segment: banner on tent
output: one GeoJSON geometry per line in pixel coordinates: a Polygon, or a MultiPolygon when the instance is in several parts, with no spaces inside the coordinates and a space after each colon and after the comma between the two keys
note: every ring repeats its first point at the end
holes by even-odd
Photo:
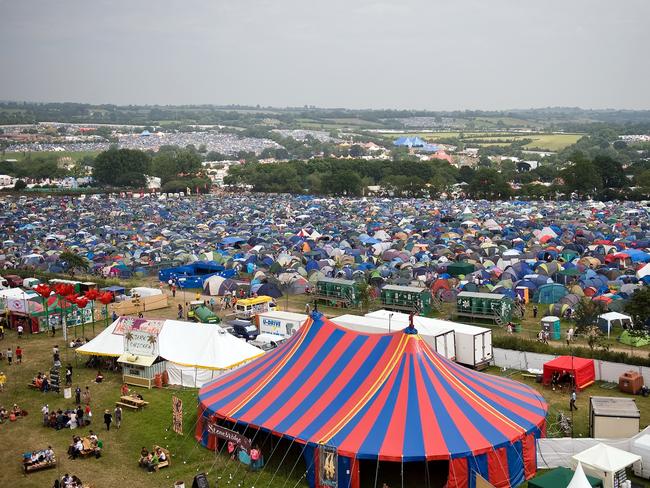
{"type": "Polygon", "coordinates": [[[336,447],[321,445],[319,448],[319,486],[331,488],[338,488],[338,455],[336,447]]]}
{"type": "Polygon", "coordinates": [[[175,433],[183,435],[183,409],[182,400],[175,396],[172,396],[172,428],[175,433]]]}
{"type": "Polygon", "coordinates": [[[124,336],[124,352],[137,356],[145,356],[158,357],[158,334],[152,333],[148,331],[132,328],[127,330],[124,336]]]}
{"type": "Polygon", "coordinates": [[[132,317],[120,317],[120,318],[112,333],[118,335],[124,335],[129,330],[139,330],[151,333],[152,334],[159,335],[164,324],[165,320],[150,320],[142,318],[143,319],[132,317]]]}
{"type": "Polygon", "coordinates": [[[207,429],[208,433],[214,435],[223,440],[227,441],[231,441],[238,445],[240,449],[244,450],[246,453],[250,453],[251,447],[250,439],[235,431],[222,426],[215,421],[208,422],[207,429]]]}

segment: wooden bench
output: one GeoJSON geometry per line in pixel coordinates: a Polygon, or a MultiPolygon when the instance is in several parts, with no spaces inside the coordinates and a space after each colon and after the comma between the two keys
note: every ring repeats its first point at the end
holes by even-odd
{"type": "Polygon", "coordinates": [[[154,450],[158,448],[160,448],[163,453],[164,453],[166,458],[165,461],[159,461],[159,463],[155,466],[156,471],[163,468],[171,466],[170,465],[170,454],[168,450],[159,446],[154,446],[154,450]]]}
{"type": "Polygon", "coordinates": [[[23,467],[25,474],[55,467],[57,465],[56,456],[50,461],[44,461],[34,464],[30,464],[23,462],[23,467]]]}
{"type": "Polygon", "coordinates": [[[120,406],[125,408],[129,408],[133,410],[138,410],[139,408],[138,406],[130,404],[117,401],[116,404],[116,406],[120,406]]]}

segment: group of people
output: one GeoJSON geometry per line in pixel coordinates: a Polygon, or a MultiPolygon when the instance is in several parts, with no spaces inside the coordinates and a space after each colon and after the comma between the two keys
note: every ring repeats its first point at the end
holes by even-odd
{"type": "Polygon", "coordinates": [[[16,404],[14,404],[12,408],[8,410],[4,407],[0,405],[0,424],[7,420],[12,421],[16,421],[18,418],[26,416],[28,413],[16,404]]]}
{"type": "Polygon", "coordinates": [[[61,430],[66,428],[75,429],[90,425],[92,418],[92,412],[89,405],[85,405],[85,409],[79,404],[76,409],[66,409],[65,411],[61,409],[50,411],[48,403],[42,407],[41,411],[43,418],[43,425],[57,430],[61,430]]]}
{"type": "Polygon", "coordinates": [[[82,482],[77,476],[66,473],[60,480],[56,479],[53,485],[53,488],[82,488],[83,486],[82,482]]]}
{"type": "Polygon", "coordinates": [[[69,459],[75,459],[85,452],[89,452],[99,458],[101,455],[102,444],[97,435],[90,429],[86,445],[84,445],[84,438],[76,435],[72,437],[72,441],[68,449],[68,455],[69,459]]]}
{"type": "Polygon", "coordinates": [[[38,372],[36,376],[32,379],[32,383],[33,387],[45,393],[49,391],[50,387],[50,381],[46,373],[38,372]]]}
{"type": "Polygon", "coordinates": [[[37,451],[34,451],[30,453],[25,453],[23,463],[26,467],[31,466],[45,462],[49,463],[55,461],[55,456],[51,446],[46,447],[48,448],[37,451]]]}
{"type": "Polygon", "coordinates": [[[554,392],[558,388],[568,387],[573,389],[575,386],[575,379],[574,375],[564,370],[562,372],[556,371],[552,374],[551,379],[551,385],[554,392]]]}
{"type": "Polygon", "coordinates": [[[167,454],[158,446],[154,446],[150,453],[143,445],[141,450],[139,462],[139,466],[145,468],[149,472],[153,472],[160,463],[167,460],[167,454]]]}
{"type": "Polygon", "coordinates": [[[4,354],[0,350],[0,360],[7,359],[7,363],[9,366],[13,364],[13,360],[15,355],[16,364],[21,364],[23,356],[23,350],[19,344],[15,350],[15,354],[11,347],[7,348],[4,354]]]}

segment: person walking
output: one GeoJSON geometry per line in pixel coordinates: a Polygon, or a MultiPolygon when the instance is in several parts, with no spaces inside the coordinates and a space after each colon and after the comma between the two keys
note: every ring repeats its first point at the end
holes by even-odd
{"type": "Polygon", "coordinates": [[[18,339],[22,338],[24,328],[23,328],[22,324],[19,323],[17,327],[18,339]]]}
{"type": "Polygon", "coordinates": [[[78,385],[75,389],[75,403],[80,404],[81,404],[81,389],[78,385]]]}
{"type": "Polygon", "coordinates": [[[16,353],[16,362],[17,364],[21,364],[22,362],[22,358],[23,352],[20,346],[18,345],[16,348],[15,355],[16,353]]]}
{"type": "Polygon", "coordinates": [[[5,332],[4,328],[4,324],[0,324],[0,339],[4,339],[5,332]]]}
{"type": "Polygon", "coordinates": [[[183,306],[180,304],[178,304],[177,318],[180,320],[184,319],[183,318],[183,314],[184,314],[183,310],[183,306]]]}
{"type": "Polygon", "coordinates": [[[91,396],[88,385],[87,387],[86,385],[85,390],[82,395],[82,401],[88,406],[91,400],[91,396]]]}
{"type": "Polygon", "coordinates": [[[70,364],[68,364],[66,368],[65,378],[66,386],[71,386],[72,380],[72,368],[70,364]]]}
{"type": "Polygon", "coordinates": [[[48,427],[49,423],[49,405],[45,403],[41,409],[41,411],[43,418],[43,425],[48,427]]]}
{"type": "Polygon", "coordinates": [[[109,410],[107,409],[106,408],[104,415],[104,423],[106,424],[107,430],[108,431],[110,430],[110,426],[112,422],[112,416],[109,410]]]}
{"type": "Polygon", "coordinates": [[[578,406],[577,408],[576,403],[577,397],[576,390],[575,387],[572,391],[570,398],[570,411],[577,410],[578,410],[578,406]]]}
{"type": "Polygon", "coordinates": [[[84,411],[79,403],[76,410],[77,422],[80,427],[85,425],[84,416],[84,411]]]}
{"type": "Polygon", "coordinates": [[[533,310],[533,318],[536,318],[538,313],[538,309],[537,305],[534,305],[533,310]]]}
{"type": "Polygon", "coordinates": [[[573,339],[574,331],[573,327],[572,327],[567,331],[566,338],[567,346],[569,346],[573,339]]]}
{"type": "Polygon", "coordinates": [[[11,365],[13,360],[13,352],[11,348],[8,348],[6,354],[8,365],[11,365]]]}
{"type": "Polygon", "coordinates": [[[122,410],[121,408],[118,404],[114,410],[114,414],[115,424],[118,429],[120,429],[122,417],[122,410]]]}

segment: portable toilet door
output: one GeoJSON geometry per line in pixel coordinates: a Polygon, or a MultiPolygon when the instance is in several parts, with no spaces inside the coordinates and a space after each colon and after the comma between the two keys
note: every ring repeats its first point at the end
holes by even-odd
{"type": "Polygon", "coordinates": [[[560,325],[560,319],[555,316],[549,316],[542,318],[541,323],[542,329],[550,334],[551,338],[554,340],[561,340],[560,325]]]}

